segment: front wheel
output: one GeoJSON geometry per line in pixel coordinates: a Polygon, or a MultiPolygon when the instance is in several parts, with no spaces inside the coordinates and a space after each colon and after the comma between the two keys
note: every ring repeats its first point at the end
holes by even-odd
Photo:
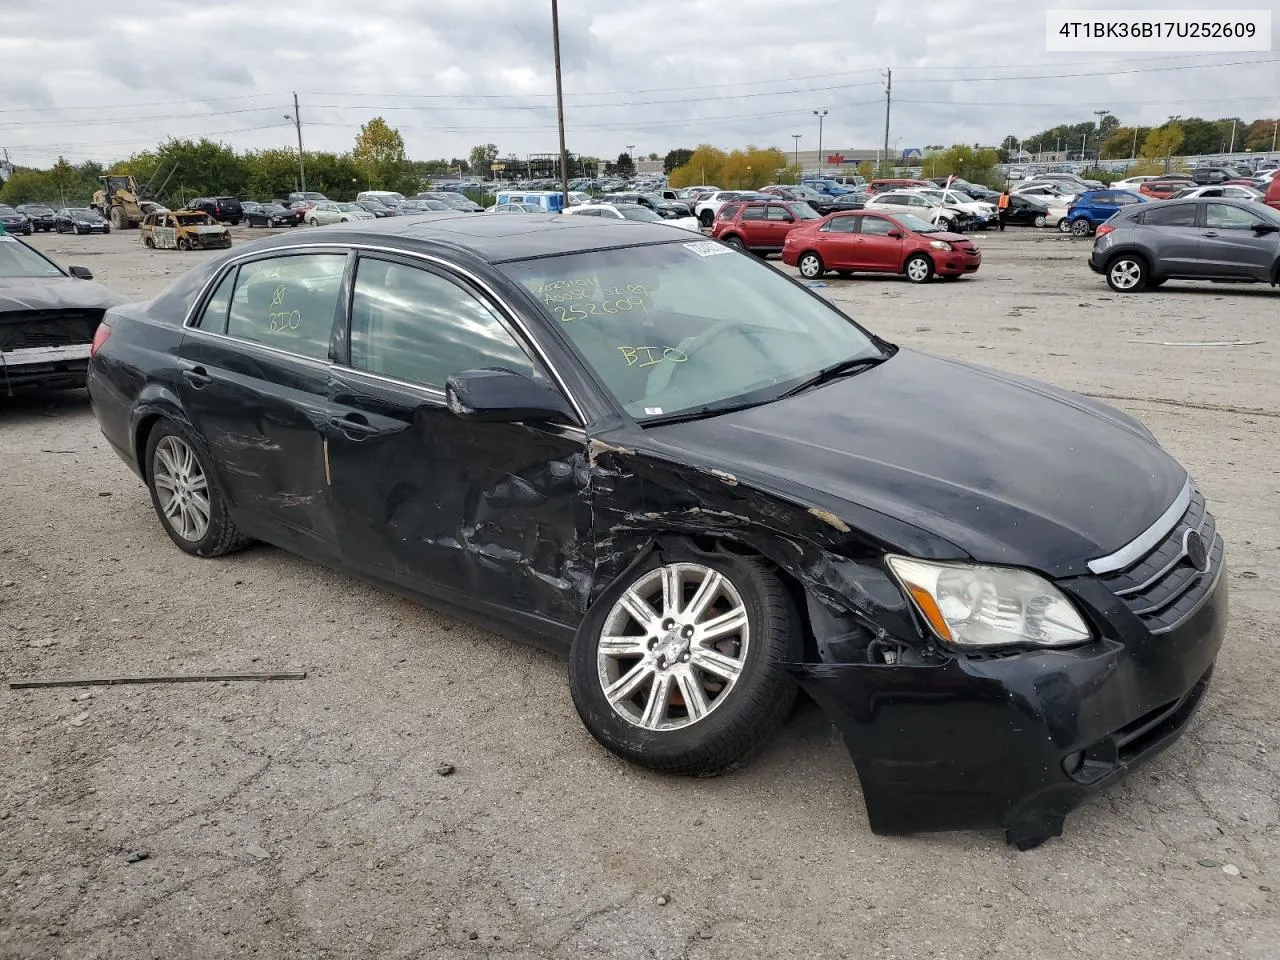
{"type": "Polygon", "coordinates": [[[191,241],[187,237],[178,238],[177,245],[178,249],[188,251],[192,249],[191,241]]]}
{"type": "Polygon", "coordinates": [[[954,223],[950,218],[943,217],[938,220],[937,223],[940,229],[945,232],[954,232],[954,223]]]}
{"type": "Polygon", "coordinates": [[[929,257],[923,254],[913,254],[906,262],[904,266],[904,272],[909,281],[919,284],[927,282],[934,276],[934,266],[929,257]]]}
{"type": "Polygon", "coordinates": [[[155,242],[153,236],[147,236],[144,240],[144,245],[148,248],[155,249],[155,242]]]}
{"type": "Polygon", "coordinates": [[[1087,237],[1093,232],[1093,228],[1089,221],[1085,218],[1081,217],[1072,221],[1070,226],[1071,234],[1076,237],[1087,237]]]}
{"type": "Polygon", "coordinates": [[[703,211],[698,218],[702,226],[708,228],[712,226],[714,221],[714,214],[709,211],[703,211]]]}
{"type": "Polygon", "coordinates": [[[807,279],[816,279],[821,277],[825,271],[825,267],[820,256],[814,252],[807,252],[800,257],[797,264],[800,274],[807,279]]]}
{"type": "Polygon", "coordinates": [[[1111,261],[1108,266],[1106,275],[1108,284],[1113,291],[1127,293],[1141,291],[1147,284],[1147,278],[1148,270],[1145,262],[1138,258],[1132,256],[1120,255],[1111,261]]]}
{"type": "Polygon", "coordinates": [[[240,533],[231,519],[220,490],[195,444],[182,427],[167,419],[156,425],[149,436],[146,450],[147,482],[153,505],[167,534],[184,552],[203,557],[217,557],[245,546],[249,541],[240,533]]]}
{"type": "Polygon", "coordinates": [[[570,688],[575,705],[587,730],[607,749],[637,764],[673,774],[712,776],[740,766],[780,726],[794,702],[797,689],[783,666],[801,655],[798,617],[783,584],[765,564],[756,559],[718,551],[708,553],[678,547],[665,551],[606,592],[587,615],[575,639],[570,660],[570,688]]]}

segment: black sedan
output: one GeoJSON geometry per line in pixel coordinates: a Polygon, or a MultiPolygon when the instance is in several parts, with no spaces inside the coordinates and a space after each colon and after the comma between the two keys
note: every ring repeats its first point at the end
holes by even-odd
{"type": "Polygon", "coordinates": [[[1004,213],[1004,221],[1006,225],[1017,225],[1043,227],[1047,225],[1050,218],[1049,205],[1044,198],[1036,196],[1026,196],[1019,194],[1009,194],[1009,204],[1004,213]]]}
{"type": "Polygon", "coordinates": [[[16,207],[16,211],[26,216],[36,232],[49,232],[54,230],[56,214],[52,208],[42,204],[23,204],[16,207]]]}
{"type": "Polygon", "coordinates": [[[34,227],[30,219],[22,212],[4,204],[0,204],[0,224],[6,233],[30,235],[34,232],[34,227]]]}
{"type": "Polygon", "coordinates": [[[0,234],[0,397],[25,388],[63,389],[83,386],[92,342],[106,308],[122,304],[124,300],[91,280],[93,275],[84,267],[74,266],[64,271],[52,261],[9,234],[0,234]]]}
{"type": "Polygon", "coordinates": [[[219,557],[257,538],[525,635],[568,655],[571,696],[586,727],[605,747],[630,760],[669,773],[708,775],[738,767],[784,722],[799,688],[811,695],[839,727],[860,775],[872,829],[883,833],[993,823],[1021,848],[1058,834],[1071,807],[1175,740],[1203,697],[1227,626],[1223,542],[1191,478],[1138,421],[1100,402],[1037,382],[900,348],[866,331],[825,299],[755,258],[664,225],[583,218],[453,216],[372,221],[265,239],[208,260],[151,302],[111,310],[90,367],[89,392],[104,436],[147,486],[160,523],[182,551],[219,557]]]}
{"type": "Polygon", "coordinates": [[[809,201],[816,211],[824,216],[831,213],[855,210],[861,210],[871,198],[868,194],[857,192],[853,192],[836,196],[820,195],[821,199],[809,201]]]}
{"type": "Polygon", "coordinates": [[[56,213],[54,228],[57,233],[70,232],[75,234],[90,233],[110,233],[110,223],[95,210],[90,208],[63,208],[56,213]]]}
{"type": "Polygon", "coordinates": [[[376,200],[365,200],[363,201],[356,201],[356,204],[379,219],[396,216],[398,215],[396,209],[388,206],[376,200]]]}
{"type": "Polygon", "coordinates": [[[293,227],[304,223],[304,211],[292,209],[275,202],[243,204],[245,222],[248,227],[293,227]]]}

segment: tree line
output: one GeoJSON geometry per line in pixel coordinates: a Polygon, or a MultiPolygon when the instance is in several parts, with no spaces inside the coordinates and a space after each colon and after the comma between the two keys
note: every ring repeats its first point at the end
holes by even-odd
{"type": "Polygon", "coordinates": [[[1020,146],[1029,153],[1080,152],[1083,146],[1086,155],[1100,159],[1124,159],[1135,157],[1157,160],[1179,155],[1194,156],[1234,152],[1271,152],[1279,144],[1280,120],[1273,118],[1261,118],[1249,121],[1236,117],[1213,119],[1172,116],[1163,124],[1156,126],[1125,125],[1113,114],[1105,114],[1097,121],[1058,125],[1021,139],[1013,135],[1006,137],[1000,147],[1010,154],[1020,146]]]}

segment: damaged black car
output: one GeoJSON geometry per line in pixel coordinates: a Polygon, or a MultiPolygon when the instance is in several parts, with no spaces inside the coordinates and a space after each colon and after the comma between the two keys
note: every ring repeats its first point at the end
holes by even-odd
{"type": "Polygon", "coordinates": [[[260,539],[532,639],[568,656],[571,696],[587,729],[612,752],[672,774],[712,775],[739,766],[774,733],[804,690],[839,727],[860,777],[871,828],[882,833],[995,825],[1023,849],[1060,833],[1069,809],[1175,740],[1204,696],[1227,624],[1223,541],[1196,485],[1138,421],[1106,405],[1045,384],[896,347],[759,259],[661,224],[579,218],[436,216],[325,228],[249,244],[197,268],[152,302],[112,309],[90,364],[89,392],[104,436],[145,482],[164,530],[183,551],[212,558],[260,539]]]}

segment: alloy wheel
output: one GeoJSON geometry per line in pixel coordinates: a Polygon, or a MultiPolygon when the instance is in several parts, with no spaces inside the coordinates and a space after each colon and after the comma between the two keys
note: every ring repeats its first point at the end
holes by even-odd
{"type": "Polygon", "coordinates": [[[1112,288],[1121,291],[1127,291],[1135,289],[1141,285],[1143,274],[1142,265],[1131,259],[1123,258],[1116,261],[1110,268],[1109,277],[1112,288]]]}
{"type": "Polygon", "coordinates": [[[638,579],[614,604],[607,615],[597,646],[597,670],[599,685],[613,710],[631,725],[650,731],[668,731],[686,728],[702,720],[725,701],[743,672],[750,639],[750,622],[742,596],[727,576],[699,563],[677,562],[658,567],[638,579]]]}
{"type": "Polygon", "coordinates": [[[1091,226],[1088,220],[1084,218],[1078,218],[1071,223],[1071,232],[1074,236],[1081,237],[1087,236],[1092,230],[1091,226]]]}
{"type": "Polygon", "coordinates": [[[1046,224],[1047,221],[1045,215],[1037,215],[1034,221],[1034,225],[1038,228],[1043,228],[1046,224]]]}
{"type": "Polygon", "coordinates": [[[153,482],[157,492],[163,517],[173,530],[185,540],[196,544],[208,534],[211,508],[208,493],[208,481],[192,448],[180,436],[170,435],[160,440],[156,447],[152,464],[153,482]]]}

